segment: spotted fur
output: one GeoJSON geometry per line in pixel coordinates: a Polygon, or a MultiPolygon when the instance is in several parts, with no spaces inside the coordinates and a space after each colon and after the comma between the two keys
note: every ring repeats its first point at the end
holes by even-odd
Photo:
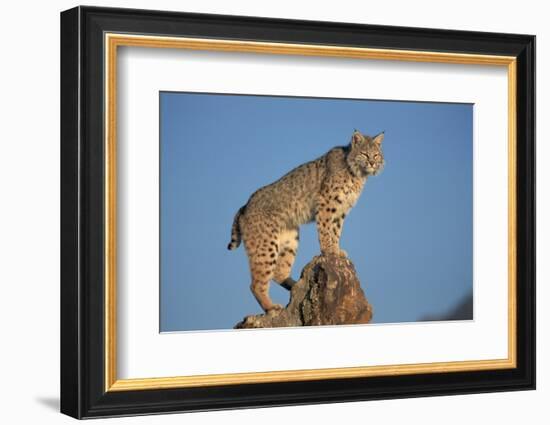
{"type": "Polygon", "coordinates": [[[242,238],[248,256],[252,280],[251,289],[256,299],[265,311],[283,308],[277,304],[273,304],[269,296],[269,282],[273,280],[289,290],[295,282],[291,277],[291,271],[296,255],[299,239],[299,226],[312,221],[316,222],[321,250],[322,254],[335,253],[341,255],[347,255],[338,247],[345,217],[358,199],[368,176],[376,175],[383,169],[384,161],[381,145],[384,133],[372,137],[362,134],[356,130],[347,146],[333,148],[321,157],[301,165],[291,171],[275,182],[259,189],[250,197],[246,205],[240,208],[234,218],[228,250],[238,248],[242,238]]]}

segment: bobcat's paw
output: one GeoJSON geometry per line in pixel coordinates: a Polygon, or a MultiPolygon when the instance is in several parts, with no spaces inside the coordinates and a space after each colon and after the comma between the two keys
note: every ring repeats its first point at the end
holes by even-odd
{"type": "Polygon", "coordinates": [[[282,305],[278,304],[273,304],[266,310],[266,314],[279,314],[284,308],[282,305]]]}
{"type": "Polygon", "coordinates": [[[342,249],[340,249],[338,253],[339,256],[344,258],[348,258],[348,255],[346,251],[342,249]]]}
{"type": "Polygon", "coordinates": [[[339,256],[344,258],[348,258],[348,255],[346,251],[342,249],[338,249],[338,250],[322,252],[322,255],[334,255],[339,256]]]}

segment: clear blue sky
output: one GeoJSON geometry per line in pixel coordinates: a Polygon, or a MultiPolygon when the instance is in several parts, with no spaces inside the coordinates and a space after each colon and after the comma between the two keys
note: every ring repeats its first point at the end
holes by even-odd
{"type": "MultiPolygon", "coordinates": [[[[384,151],[387,166],[380,175],[369,179],[358,202],[345,221],[341,244],[355,265],[363,288],[374,309],[373,323],[406,322],[444,316],[472,295],[472,105],[433,103],[178,93],[162,92],[160,96],[161,250],[160,331],[230,329],[246,315],[262,312],[249,289],[250,279],[246,254],[242,246],[236,251],[226,250],[234,215],[256,189],[277,179],[297,165],[318,157],[334,146],[347,144],[354,129],[373,135],[385,130],[384,151]]],[[[301,227],[301,241],[292,275],[297,279],[302,268],[319,250],[315,225],[309,224],[301,227]]],[[[286,305],[289,293],[272,282],[270,294],[275,301],[286,305]]]]}

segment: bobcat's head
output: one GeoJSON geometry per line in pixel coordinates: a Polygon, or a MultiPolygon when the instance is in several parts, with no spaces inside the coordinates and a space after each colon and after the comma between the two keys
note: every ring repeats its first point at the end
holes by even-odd
{"type": "Polygon", "coordinates": [[[379,174],[383,169],[385,162],[381,146],[384,136],[383,132],[373,137],[361,134],[359,131],[355,130],[352,137],[347,158],[348,165],[354,174],[366,176],[375,175],[379,174]]]}

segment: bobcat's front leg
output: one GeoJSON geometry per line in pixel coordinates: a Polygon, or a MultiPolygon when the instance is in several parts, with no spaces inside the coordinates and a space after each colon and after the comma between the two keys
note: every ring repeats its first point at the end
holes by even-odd
{"type": "Polygon", "coordinates": [[[323,255],[330,254],[335,254],[343,256],[347,256],[346,252],[341,250],[339,244],[344,219],[346,215],[342,208],[343,202],[338,194],[321,194],[317,202],[316,221],[321,252],[323,255]]]}

